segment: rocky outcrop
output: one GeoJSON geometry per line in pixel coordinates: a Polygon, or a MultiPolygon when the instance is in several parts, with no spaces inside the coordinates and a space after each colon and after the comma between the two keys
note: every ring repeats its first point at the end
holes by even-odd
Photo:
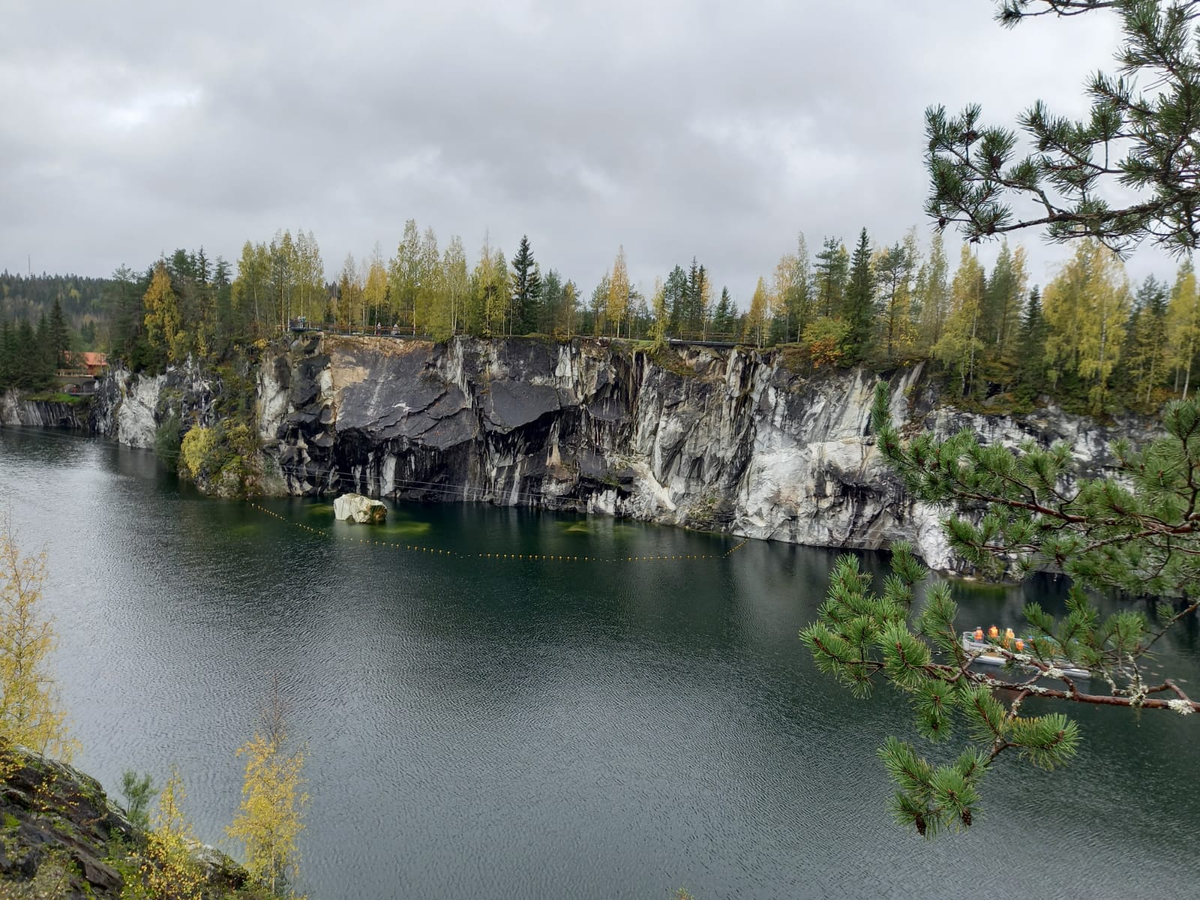
{"type": "Polygon", "coordinates": [[[83,397],[68,401],[29,399],[13,388],[0,393],[0,426],[18,426],[75,429],[87,428],[89,400],[83,397]]]}
{"type": "Polygon", "coordinates": [[[101,382],[88,424],[93,432],[109,436],[128,446],[146,449],[154,449],[160,426],[173,418],[185,429],[193,425],[211,425],[216,419],[215,403],[222,390],[221,381],[189,359],[184,365],[170,367],[165,374],[155,375],[135,374],[117,367],[101,382]]]}
{"type": "Polygon", "coordinates": [[[359,494],[346,494],[336,498],[334,502],[335,520],[361,524],[383,524],[386,520],[387,508],[382,502],[365,497],[359,494]]]}
{"type": "MultiPolygon", "coordinates": [[[[254,371],[258,437],[264,447],[254,475],[263,492],[305,495],[355,493],[427,501],[474,501],[616,515],[680,526],[811,545],[871,549],[907,538],[934,568],[952,567],[936,509],[912,501],[883,463],[870,432],[870,410],[876,374],[863,370],[809,374],[791,369],[787,352],[677,345],[647,351],[597,338],[560,342],[529,338],[486,340],[459,337],[445,344],[383,338],[310,335],[263,351],[254,371]]],[[[964,413],[943,403],[938,382],[917,365],[885,374],[892,387],[892,413],[910,429],[931,429],[944,436],[965,428],[992,444],[1067,441],[1084,472],[1099,474],[1114,464],[1107,446],[1118,437],[1140,442],[1152,436],[1153,421],[1131,417],[1105,425],[1049,407],[1024,417],[964,413]]],[[[190,364],[152,378],[118,371],[104,383],[92,410],[92,428],[135,446],[152,447],[158,427],[172,415],[188,426],[214,424],[222,383],[190,364]]]]}
{"type": "MultiPolygon", "coordinates": [[[[136,854],[143,838],[121,809],[111,802],[98,781],[65,764],[25,750],[9,750],[0,760],[0,897],[113,898],[124,896],[127,878],[154,863],[136,854]]],[[[245,870],[223,854],[208,846],[196,844],[191,854],[201,876],[205,879],[206,895],[215,898],[230,897],[249,880],[245,870]]]]}

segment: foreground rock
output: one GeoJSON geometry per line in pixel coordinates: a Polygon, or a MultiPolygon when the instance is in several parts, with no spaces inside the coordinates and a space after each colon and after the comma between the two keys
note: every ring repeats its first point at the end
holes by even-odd
{"type": "Polygon", "coordinates": [[[361,524],[383,524],[386,520],[386,507],[382,502],[357,494],[346,494],[335,499],[334,503],[335,517],[338,521],[345,521],[361,524]]]}
{"type": "MultiPolygon", "coordinates": [[[[18,751],[0,760],[0,773],[9,772],[0,783],[0,898],[50,897],[57,898],[120,898],[126,887],[126,874],[137,871],[145,861],[128,855],[139,845],[140,836],[121,809],[111,802],[98,782],[70,766],[27,751],[18,751]]],[[[234,861],[210,847],[196,845],[195,860],[206,881],[206,895],[212,899],[250,895],[236,893],[246,886],[248,875],[234,861]]]]}

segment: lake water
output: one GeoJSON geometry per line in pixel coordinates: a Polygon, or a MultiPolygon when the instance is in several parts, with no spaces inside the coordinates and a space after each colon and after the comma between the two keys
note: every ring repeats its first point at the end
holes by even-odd
{"type": "MultiPolygon", "coordinates": [[[[124,768],[151,771],[160,782],[174,763],[184,776],[191,815],[201,838],[219,845],[238,802],[242,770],[234,751],[253,730],[256,707],[277,674],[292,710],[291,732],[308,745],[311,801],[303,841],[303,886],[315,900],[374,898],[664,898],[683,885],[698,898],[1186,897],[1200,889],[1194,830],[1200,822],[1200,773],[1194,763],[1200,717],[1072,708],[1086,738],[1079,756],[1067,769],[1047,775],[1007,759],[985,784],[985,810],[968,834],[924,841],[891,825],[884,805],[891,790],[874,751],[889,733],[913,738],[905,701],[887,691],[860,702],[819,673],[796,637],[821,602],[834,552],[751,541],[727,557],[736,540],[618,521],[474,506],[397,506],[379,539],[471,553],[717,557],[646,562],[468,560],[362,544],[363,526],[333,525],[331,505],[298,499],[266,502],[281,520],[241,503],[205,499],[177,482],[149,453],[59,433],[0,429],[0,513],[10,516],[25,549],[47,548],[52,575],[46,595],[62,638],[56,664],[81,752],[76,763],[114,789],[124,768]]],[[[1026,598],[1061,603],[1061,585],[1044,580],[1017,590],[958,586],[963,625],[1017,623],[1026,598]]],[[[1198,640],[1194,621],[1164,640],[1161,664],[1200,687],[1198,640]]]]}

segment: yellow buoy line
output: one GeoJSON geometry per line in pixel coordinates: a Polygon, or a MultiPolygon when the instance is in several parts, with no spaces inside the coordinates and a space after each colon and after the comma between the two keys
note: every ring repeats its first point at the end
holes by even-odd
{"type": "MultiPolygon", "coordinates": [[[[695,561],[725,559],[747,544],[748,538],[721,554],[648,555],[644,556],[602,557],[583,555],[515,553],[469,553],[426,546],[360,538],[357,542],[363,545],[463,559],[479,559],[513,561],[572,562],[641,562],[690,560],[695,561]]],[[[248,501],[249,506],[261,513],[315,535],[329,536],[330,532],[293,520],[253,502],[248,501]]]]}

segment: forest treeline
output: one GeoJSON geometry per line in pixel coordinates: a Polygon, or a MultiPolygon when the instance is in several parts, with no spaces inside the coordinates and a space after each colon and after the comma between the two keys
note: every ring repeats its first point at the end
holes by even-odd
{"type": "Polygon", "coordinates": [[[1122,407],[1151,410],[1172,396],[1188,396],[1200,343],[1200,298],[1190,260],[1167,281],[1153,277],[1131,286],[1120,259],[1096,241],[1083,240],[1044,291],[1030,284],[1023,248],[1004,245],[989,272],[966,244],[953,265],[939,233],[922,249],[915,228],[891,245],[874,243],[864,228],[851,248],[832,236],[811,253],[803,235],[767,277],[759,278],[746,309],[739,309],[725,286],[717,291],[708,268],[696,259],[675,267],[644,293],[630,281],[624,248],[589,292],[553,267],[543,267],[526,237],[511,258],[485,240],[472,262],[457,235],[442,249],[434,231],[408,220],[394,254],[386,258],[378,245],[362,260],[349,255],[331,281],[313,232],[278,231],[270,241],[247,241],[235,262],[180,249],[139,273],[122,266],[103,286],[97,334],[81,331],[94,322],[80,298],[94,295],[92,280],[4,278],[7,317],[0,324],[0,385],[32,386],[19,370],[33,346],[41,370],[71,344],[103,347],[135,369],[157,370],[190,356],[222,360],[234,347],[270,337],[298,322],[329,329],[428,336],[441,341],[457,333],[484,337],[539,334],[566,339],[580,334],[658,342],[670,339],[731,341],[761,347],[788,345],[798,363],[815,369],[864,363],[880,368],[927,358],[945,373],[961,401],[1027,405],[1047,393],[1070,407],[1095,413],[1122,407]],[[49,335],[65,315],[76,326],[65,347],[49,335]],[[59,294],[74,289],[70,304],[59,294]]]}

